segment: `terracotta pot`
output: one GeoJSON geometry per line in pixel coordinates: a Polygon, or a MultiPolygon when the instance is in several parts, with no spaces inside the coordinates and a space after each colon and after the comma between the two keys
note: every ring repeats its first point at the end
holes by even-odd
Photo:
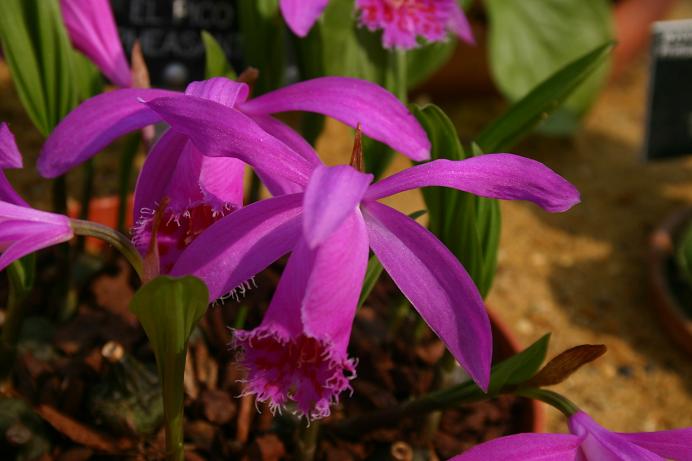
{"type": "MultiPolygon", "coordinates": [[[[92,199],[89,207],[88,220],[114,228],[117,226],[117,219],[119,204],[119,198],[115,196],[110,196],[106,197],[100,197],[92,199]]],[[[86,247],[89,251],[98,252],[104,247],[105,242],[91,237],[86,239],[86,247]]],[[[70,199],[68,206],[68,215],[73,218],[79,218],[81,211],[81,203],[70,199]]],[[[128,206],[126,212],[125,224],[127,228],[132,227],[134,202],[132,194],[128,198],[128,206]]]]}
{"type": "MultiPolygon", "coordinates": [[[[490,309],[489,312],[493,338],[494,356],[498,359],[505,359],[523,350],[507,325],[502,322],[490,309]]],[[[522,432],[533,432],[538,433],[543,432],[545,425],[545,416],[543,404],[535,400],[522,399],[519,425],[522,432]]]]}
{"type": "Polygon", "coordinates": [[[692,220],[692,207],[673,214],[667,218],[651,237],[650,242],[650,283],[654,304],[659,314],[660,319],[673,341],[690,354],[692,354],[692,319],[685,311],[680,301],[672,289],[670,277],[671,260],[674,256],[676,242],[681,233],[692,220]]]}
{"type": "MultiPolygon", "coordinates": [[[[472,19],[472,27],[476,40],[476,45],[472,46],[462,42],[457,47],[450,61],[417,90],[421,92],[441,96],[452,96],[462,94],[471,94],[496,93],[497,91],[492,79],[487,54],[487,23],[472,19]]],[[[651,31],[650,25],[666,15],[678,0],[619,0],[613,6],[614,27],[617,45],[613,53],[612,78],[616,80],[640,53],[647,49],[651,31]]]]}

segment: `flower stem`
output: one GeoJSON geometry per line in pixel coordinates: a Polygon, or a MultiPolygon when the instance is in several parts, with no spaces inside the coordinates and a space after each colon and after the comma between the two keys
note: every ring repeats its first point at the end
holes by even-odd
{"type": "Polygon", "coordinates": [[[394,85],[394,92],[398,98],[403,104],[407,104],[408,100],[407,57],[405,50],[397,49],[393,50],[394,56],[394,76],[395,80],[394,85]]]}
{"type": "Polygon", "coordinates": [[[71,225],[75,235],[95,237],[105,241],[118,250],[129,262],[141,280],[143,280],[143,264],[142,259],[139,253],[128,238],[119,232],[109,227],[94,222],[76,219],[71,219],[71,225]]]}
{"type": "Polygon", "coordinates": [[[298,442],[299,452],[298,461],[313,461],[316,453],[317,443],[320,430],[320,423],[317,421],[313,421],[305,427],[301,428],[299,440],[298,442]]]}
{"type": "Polygon", "coordinates": [[[575,404],[565,397],[553,391],[541,388],[521,388],[514,392],[516,395],[532,399],[541,401],[550,405],[559,410],[568,418],[580,410],[575,404]]]}
{"type": "MultiPolygon", "coordinates": [[[[80,214],[80,219],[87,220],[89,215],[90,204],[93,194],[94,168],[93,159],[89,159],[83,166],[82,200],[80,214]]],[[[84,250],[86,237],[81,236],[77,242],[77,249],[80,253],[84,250]]]]}

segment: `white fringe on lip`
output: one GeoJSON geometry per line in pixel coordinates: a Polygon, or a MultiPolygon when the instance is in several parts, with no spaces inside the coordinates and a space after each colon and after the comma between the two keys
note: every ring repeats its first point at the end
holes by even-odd
{"type": "Polygon", "coordinates": [[[238,303],[240,302],[241,298],[244,299],[247,293],[258,286],[255,280],[255,276],[253,276],[248,279],[235,287],[232,290],[218,298],[213,304],[214,305],[220,304],[224,305],[226,300],[232,300],[238,303]]]}

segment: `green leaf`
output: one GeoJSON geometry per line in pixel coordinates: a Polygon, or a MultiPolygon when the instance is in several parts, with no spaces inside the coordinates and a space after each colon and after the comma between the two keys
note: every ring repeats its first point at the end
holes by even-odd
{"type": "Polygon", "coordinates": [[[83,101],[102,92],[104,85],[103,79],[99,70],[88,58],[82,54],[75,51],[73,54],[73,65],[72,69],[77,101],[83,101]]]}
{"type": "Polygon", "coordinates": [[[76,102],[76,92],[71,70],[75,56],[62,21],[58,0],[4,0],[0,17],[0,40],[6,60],[10,68],[14,85],[29,116],[42,134],[46,137],[62,118],[72,109],[76,102]]]}
{"type": "Polygon", "coordinates": [[[488,393],[492,395],[496,394],[508,386],[514,386],[522,383],[534,376],[545,359],[550,338],[550,334],[546,334],[523,351],[501,362],[492,368],[490,384],[488,393]]]}
{"type": "Polygon", "coordinates": [[[205,78],[222,77],[226,77],[233,80],[238,79],[229,62],[223,49],[213,35],[208,32],[203,30],[201,34],[205,50],[206,61],[205,70],[205,78]]]}
{"type": "Polygon", "coordinates": [[[382,47],[379,35],[359,26],[353,10],[353,0],[331,0],[320,19],[313,28],[308,36],[298,42],[299,58],[299,65],[303,78],[310,78],[325,75],[337,75],[361,78],[382,84],[386,82],[387,63],[389,52],[382,47]]]}
{"type": "Polygon", "coordinates": [[[475,140],[485,152],[495,152],[502,151],[512,146],[533,129],[537,125],[557,110],[567,97],[583,82],[599,68],[610,54],[614,46],[614,42],[607,42],[571,62],[563,67],[537,86],[528,94],[512,105],[507,112],[484,129],[475,140]]]}
{"type": "MultiPolygon", "coordinates": [[[[504,95],[512,101],[517,101],[560,68],[597,46],[613,38],[613,29],[611,13],[611,2],[607,0],[547,0],[539,1],[489,0],[485,3],[490,23],[489,42],[490,65],[496,83],[504,95]]],[[[545,129],[555,134],[568,134],[575,128],[577,120],[593,103],[608,74],[609,66],[600,66],[565,103],[564,112],[555,120],[562,125],[548,124],[545,129]]]]}
{"type": "MultiPolygon", "coordinates": [[[[429,213],[429,228],[455,255],[464,266],[480,291],[481,295],[486,296],[491,286],[496,266],[500,227],[500,213],[497,201],[448,188],[438,187],[430,187],[422,190],[429,213]]],[[[426,131],[432,144],[431,159],[446,158],[452,160],[462,160],[470,156],[483,154],[476,145],[475,152],[466,153],[460,143],[454,126],[441,109],[433,105],[428,105],[422,108],[414,107],[413,112],[426,131]]]]}
{"type": "Polygon", "coordinates": [[[259,69],[259,78],[253,87],[253,94],[259,95],[283,86],[286,50],[284,42],[286,27],[279,13],[278,0],[238,0],[240,28],[243,40],[246,65],[259,69]]]}
{"type": "Polygon", "coordinates": [[[359,309],[363,304],[371,292],[380,276],[383,270],[383,267],[378,259],[375,255],[372,255],[369,260],[363,285],[358,303],[359,309]]]}
{"type": "Polygon", "coordinates": [[[427,412],[437,410],[442,410],[463,404],[485,400],[492,398],[504,392],[512,391],[516,387],[533,377],[545,359],[550,336],[546,334],[526,349],[492,367],[488,392],[484,393],[472,380],[444,389],[427,394],[407,404],[417,410],[423,409],[427,412]]]}
{"type": "Polygon", "coordinates": [[[161,381],[166,425],[167,449],[171,452],[182,453],[183,395],[183,380],[188,342],[193,330],[207,309],[209,293],[205,284],[200,280],[191,276],[177,278],[161,276],[142,286],[135,295],[130,304],[130,309],[140,321],[148,337],[155,355],[161,381]]]}

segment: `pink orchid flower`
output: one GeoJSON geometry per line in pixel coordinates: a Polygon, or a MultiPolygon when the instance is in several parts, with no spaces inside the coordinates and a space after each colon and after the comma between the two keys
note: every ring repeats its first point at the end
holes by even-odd
{"type": "Polygon", "coordinates": [[[60,4],[64,23],[74,47],[90,59],[114,85],[125,88],[132,86],[132,76],[119,36],[109,1],[105,0],[60,0],[60,4]]]}
{"type": "Polygon", "coordinates": [[[14,261],[22,257],[44,248],[68,241],[74,236],[68,217],[32,209],[17,193],[10,184],[2,170],[10,168],[21,168],[23,162],[14,137],[6,123],[1,123],[0,128],[0,253],[0,271],[14,261]]]}
{"type": "Polygon", "coordinates": [[[151,89],[123,89],[103,94],[86,101],[64,119],[47,140],[38,162],[39,171],[46,177],[57,176],[94,155],[118,136],[160,121],[161,117],[142,103],[142,97],[154,101],[161,97],[177,105],[188,100],[206,100],[214,106],[226,107],[230,130],[226,132],[232,140],[228,146],[240,160],[209,151],[203,155],[180,130],[172,129],[165,133],[150,153],[140,174],[135,192],[134,243],[143,255],[147,252],[151,236],[154,214],[167,197],[166,209],[160,210],[162,222],[157,234],[161,271],[167,274],[183,250],[212,223],[243,205],[243,159],[260,152],[253,163],[270,191],[276,194],[302,190],[308,167],[320,164],[317,155],[309,144],[289,127],[266,114],[287,110],[306,110],[327,114],[355,127],[360,116],[372,126],[367,133],[418,160],[428,158],[430,146],[426,134],[404,105],[384,89],[367,81],[337,77],[327,77],[293,85],[247,102],[249,89],[246,84],[220,78],[190,84],[185,93],[151,89]],[[407,134],[403,136],[392,135],[395,126],[403,127],[407,134]]]}
{"type": "MultiPolygon", "coordinates": [[[[330,291],[335,304],[329,304],[332,298],[300,292],[298,283],[291,283],[293,302],[274,299],[278,310],[299,309],[305,319],[307,310],[320,310],[320,303],[344,314],[332,327],[348,335],[355,306],[361,288],[368,246],[373,250],[398,286],[481,388],[487,388],[491,353],[489,322],[481,298],[469,276],[455,257],[427,230],[403,214],[377,202],[383,198],[406,190],[429,186],[447,186],[486,197],[531,200],[549,211],[564,211],[579,201],[578,193],[573,186],[539,162],[509,154],[490,154],[461,161],[438,160],[410,168],[371,185],[373,177],[348,166],[327,167],[318,163],[295,163],[292,170],[283,168],[285,176],[302,192],[284,195],[252,204],[225,217],[211,226],[182,253],[171,271],[172,275],[193,274],[206,280],[213,300],[251,277],[288,252],[295,251],[293,268],[305,270],[319,251],[337,254],[326,242],[354,219],[348,239],[349,257],[343,260],[334,258],[329,265],[344,271],[342,278],[356,273],[359,281],[339,284],[330,291]]],[[[217,155],[237,156],[231,133],[234,125],[229,108],[201,98],[159,98],[146,104],[175,129],[188,136],[201,152],[213,152],[217,155]]],[[[325,277],[335,278],[329,270],[312,275],[287,275],[310,281],[301,286],[326,286],[325,277]]],[[[283,345],[291,331],[297,348],[300,343],[297,323],[275,336],[261,336],[283,345]]],[[[242,158],[255,168],[264,164],[262,152],[242,158]]],[[[328,349],[322,355],[341,357],[343,351],[328,349]]],[[[320,339],[315,333],[301,328],[306,337],[320,339]]],[[[397,128],[390,134],[404,136],[407,131],[397,128]]],[[[275,321],[295,315],[269,315],[275,321]]]]}
{"type": "MultiPolygon", "coordinates": [[[[383,30],[382,42],[385,48],[411,49],[418,46],[417,38],[421,36],[430,42],[438,42],[446,39],[448,31],[454,33],[466,42],[473,43],[473,35],[468,21],[457,0],[356,0],[360,23],[372,31],[383,30]]],[[[280,8],[283,16],[290,29],[298,36],[305,37],[328,4],[328,0],[280,0],[280,8]]]]}
{"type": "Polygon", "coordinates": [[[578,411],[569,418],[569,427],[571,434],[536,434],[530,433],[505,436],[476,446],[464,453],[455,457],[451,461],[480,461],[500,459],[510,461],[660,461],[667,459],[678,461],[692,461],[692,428],[653,432],[627,433],[611,432],[599,425],[586,412],[578,411]]]}
{"type": "MultiPolygon", "coordinates": [[[[362,80],[344,77],[323,77],[294,84],[249,100],[249,86],[220,77],[190,84],[184,93],[154,89],[121,89],[98,95],[85,101],[62,120],[46,141],[37,163],[39,172],[45,177],[56,177],[87,160],[122,135],[162,121],[162,117],[144,101],[188,107],[185,102],[209,102],[214,109],[211,113],[199,112],[186,114],[204,127],[201,136],[212,135],[208,128],[218,122],[214,118],[218,109],[224,108],[222,116],[226,118],[224,137],[230,141],[225,150],[241,160],[254,157],[254,166],[272,192],[286,192],[291,183],[305,186],[308,177],[305,172],[319,163],[312,147],[292,129],[270,115],[274,113],[288,111],[304,111],[324,114],[355,128],[358,123],[362,123],[364,133],[417,161],[429,159],[430,143],[424,131],[413,116],[397,98],[378,85],[362,80]],[[285,178],[282,184],[274,183],[271,178],[285,178]],[[255,155],[260,150],[263,155],[255,155]]],[[[229,156],[214,150],[202,151],[206,156],[229,156]]]]}
{"type": "Polygon", "coordinates": [[[171,270],[182,251],[210,225],[243,205],[244,163],[234,158],[204,156],[185,136],[170,130],[156,143],[147,157],[138,178],[134,198],[134,226],[132,230],[132,239],[135,246],[143,256],[149,252],[155,220],[159,220],[156,236],[160,272],[165,274],[171,270]]]}

